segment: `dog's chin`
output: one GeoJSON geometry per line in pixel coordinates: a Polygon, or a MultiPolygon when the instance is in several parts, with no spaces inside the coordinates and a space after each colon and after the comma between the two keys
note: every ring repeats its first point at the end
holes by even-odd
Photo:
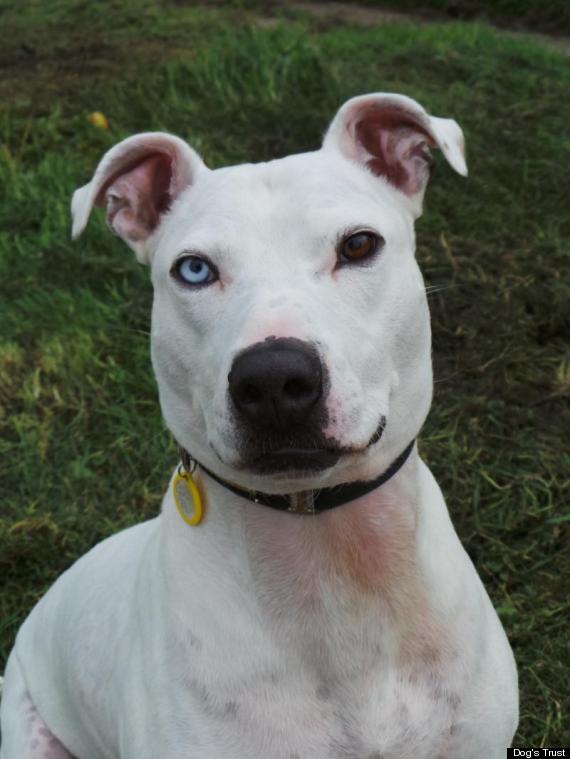
{"type": "Polygon", "coordinates": [[[286,474],[290,476],[300,476],[322,472],[334,466],[342,455],[341,451],[328,449],[316,450],[310,450],[287,448],[266,453],[254,459],[247,467],[251,471],[256,474],[271,475],[286,474]]]}

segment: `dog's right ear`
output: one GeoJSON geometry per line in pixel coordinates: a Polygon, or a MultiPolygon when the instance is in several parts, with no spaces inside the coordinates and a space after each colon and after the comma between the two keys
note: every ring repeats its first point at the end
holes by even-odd
{"type": "Polygon", "coordinates": [[[116,145],[103,156],[91,181],[74,192],[71,208],[73,220],[72,236],[75,240],[85,228],[93,205],[106,207],[106,218],[108,226],[131,247],[141,263],[149,263],[151,250],[150,242],[155,231],[174,200],[195,181],[198,174],[208,170],[196,152],[183,139],[164,133],[150,132],[136,135],[126,139],[116,145]]]}

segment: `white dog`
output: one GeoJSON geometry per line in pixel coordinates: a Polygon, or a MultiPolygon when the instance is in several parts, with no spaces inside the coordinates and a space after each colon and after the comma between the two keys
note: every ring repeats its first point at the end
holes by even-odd
{"type": "Polygon", "coordinates": [[[428,173],[429,147],[439,147],[455,171],[466,175],[462,133],[455,121],[429,116],[418,103],[402,95],[372,94],[349,100],[335,116],[320,151],[211,171],[184,141],[164,133],[139,134],[120,143],[104,156],[91,182],[73,195],[74,237],[83,231],[93,205],[106,206],[108,225],[150,266],[153,285],[152,356],[164,419],[182,449],[182,462],[165,496],[160,516],[105,540],[64,573],[23,623],[8,663],[2,707],[2,759],[334,759],[502,759],[518,724],[518,694],[515,661],[498,617],[451,524],[441,492],[414,445],[432,400],[429,315],[424,284],[414,256],[414,221],[420,214],[428,173]]]}

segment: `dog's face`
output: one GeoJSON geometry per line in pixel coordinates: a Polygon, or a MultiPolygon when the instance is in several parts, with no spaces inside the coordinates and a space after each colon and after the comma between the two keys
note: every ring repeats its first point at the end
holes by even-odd
{"type": "Polygon", "coordinates": [[[414,257],[414,219],[419,215],[427,177],[428,146],[438,145],[457,171],[465,173],[462,132],[454,121],[430,118],[417,103],[401,96],[370,95],[348,101],[334,118],[320,150],[260,164],[249,164],[210,171],[184,142],[166,134],[142,134],[123,141],[104,157],[91,183],[74,194],[74,235],[83,229],[93,203],[106,206],[109,225],[151,266],[154,289],[151,348],[163,414],[177,441],[207,467],[244,487],[270,492],[289,492],[374,476],[394,459],[417,434],[428,412],[432,391],[429,317],[423,281],[414,257]]]}

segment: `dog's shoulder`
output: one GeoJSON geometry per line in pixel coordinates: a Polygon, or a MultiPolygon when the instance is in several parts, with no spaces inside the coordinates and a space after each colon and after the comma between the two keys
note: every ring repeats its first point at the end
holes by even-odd
{"type": "Polygon", "coordinates": [[[82,625],[88,630],[94,615],[101,614],[103,609],[120,605],[134,590],[141,568],[144,553],[151,550],[158,540],[159,522],[158,517],[126,529],[103,540],[82,556],[61,575],[34,607],[19,632],[17,642],[41,634],[42,641],[54,631],[59,635],[71,626],[82,625]]]}
{"type": "MultiPolygon", "coordinates": [[[[126,673],[121,673],[121,661],[127,661],[124,651],[133,644],[137,628],[138,600],[142,593],[147,593],[159,541],[159,522],[157,518],[124,530],[100,542],[62,574],[35,606],[19,630],[15,648],[31,697],[39,712],[56,734],[64,738],[73,730],[70,746],[74,745],[97,726],[111,730],[114,695],[120,697],[120,689],[109,688],[110,681],[124,681],[126,673]],[[87,731],[81,728],[85,713],[89,713],[91,725],[87,731]]],[[[97,755],[86,745],[88,755],[97,755]]]]}

